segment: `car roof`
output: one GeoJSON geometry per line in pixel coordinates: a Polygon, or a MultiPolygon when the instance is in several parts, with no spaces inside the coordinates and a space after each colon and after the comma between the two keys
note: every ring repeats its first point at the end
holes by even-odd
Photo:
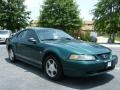
{"type": "Polygon", "coordinates": [[[37,27],[29,27],[31,28],[27,28],[25,29],[37,30],[58,30],[60,29],[49,28],[37,27]]]}
{"type": "Polygon", "coordinates": [[[7,29],[1,30],[0,28],[0,31],[2,31],[13,32],[10,30],[5,30],[7,29]]]}
{"type": "Polygon", "coordinates": [[[28,27],[28,28],[21,30],[17,32],[16,31],[16,35],[24,31],[29,30],[34,30],[36,32],[40,30],[42,31],[43,30],[51,30],[62,31],[60,29],[48,28],[36,27],[28,27]]]}
{"type": "Polygon", "coordinates": [[[9,30],[0,30],[1,31],[11,31],[9,30]]]}

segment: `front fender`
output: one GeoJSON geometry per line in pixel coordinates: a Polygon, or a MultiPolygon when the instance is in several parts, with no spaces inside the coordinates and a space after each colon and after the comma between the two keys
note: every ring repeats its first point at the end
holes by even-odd
{"type": "Polygon", "coordinates": [[[44,56],[49,53],[52,53],[56,55],[56,57],[57,55],[60,60],[65,60],[69,57],[70,53],[65,50],[61,48],[50,47],[46,49],[43,51],[42,58],[43,61],[44,56]]]}

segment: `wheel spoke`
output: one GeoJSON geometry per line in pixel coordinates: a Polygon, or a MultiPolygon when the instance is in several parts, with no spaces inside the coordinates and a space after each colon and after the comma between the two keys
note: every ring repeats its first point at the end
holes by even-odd
{"type": "Polygon", "coordinates": [[[51,64],[50,59],[47,63],[50,67],[51,64]]]}
{"type": "Polygon", "coordinates": [[[53,65],[52,63],[51,68],[52,66],[52,71],[58,72],[57,71],[57,70],[54,63],[53,65]]]}
{"type": "Polygon", "coordinates": [[[53,70],[51,73],[51,77],[54,77],[55,76],[53,70]]]}

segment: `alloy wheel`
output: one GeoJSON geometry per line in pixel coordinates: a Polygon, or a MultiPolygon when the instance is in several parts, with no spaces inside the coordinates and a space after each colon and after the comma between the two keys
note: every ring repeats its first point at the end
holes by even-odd
{"type": "Polygon", "coordinates": [[[57,69],[57,65],[55,61],[52,59],[48,59],[46,63],[46,73],[50,76],[48,77],[52,77],[52,78],[56,76],[58,71],[57,69]]]}

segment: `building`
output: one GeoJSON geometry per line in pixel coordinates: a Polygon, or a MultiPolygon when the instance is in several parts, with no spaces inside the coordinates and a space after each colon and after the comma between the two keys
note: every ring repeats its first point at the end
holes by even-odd
{"type": "Polygon", "coordinates": [[[84,21],[83,26],[81,29],[83,31],[93,31],[94,29],[93,21],[84,21]]]}

